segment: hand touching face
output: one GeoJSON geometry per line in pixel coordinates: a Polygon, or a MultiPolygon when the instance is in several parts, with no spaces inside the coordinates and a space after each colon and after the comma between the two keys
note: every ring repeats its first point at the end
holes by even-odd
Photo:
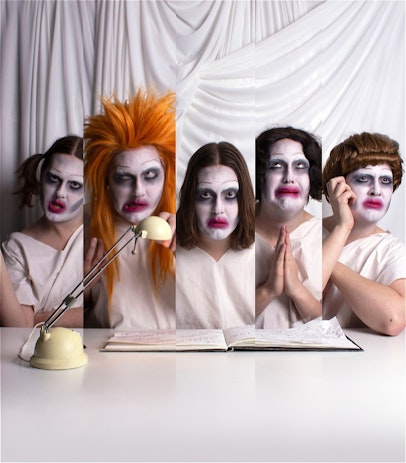
{"type": "Polygon", "coordinates": [[[379,164],[374,166],[368,166],[355,170],[346,176],[346,181],[356,196],[356,200],[350,205],[355,221],[359,223],[375,223],[382,219],[388,210],[393,192],[393,175],[390,167],[386,164],[379,164]]]}
{"type": "Polygon", "coordinates": [[[200,232],[207,237],[214,240],[222,240],[228,238],[238,225],[238,197],[239,185],[237,177],[232,168],[222,165],[215,165],[200,169],[198,173],[198,183],[195,201],[197,220],[200,232]]]}

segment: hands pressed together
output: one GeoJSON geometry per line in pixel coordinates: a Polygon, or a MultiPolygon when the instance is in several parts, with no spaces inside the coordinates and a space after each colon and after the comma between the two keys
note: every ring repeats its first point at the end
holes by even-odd
{"type": "Polygon", "coordinates": [[[270,270],[266,281],[256,289],[256,317],[262,312],[270,302],[284,293],[293,300],[296,307],[303,319],[312,319],[321,316],[321,302],[317,300],[303,284],[300,279],[298,267],[292,251],[289,233],[286,226],[281,226],[274,253],[270,265],[270,270]]]}

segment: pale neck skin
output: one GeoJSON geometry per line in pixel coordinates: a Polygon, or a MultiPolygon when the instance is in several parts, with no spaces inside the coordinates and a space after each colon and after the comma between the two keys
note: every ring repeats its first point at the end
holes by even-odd
{"type": "MultiPolygon", "coordinates": [[[[375,223],[362,223],[364,224],[355,223],[349,234],[345,244],[348,244],[352,242],[372,235],[373,234],[381,233],[385,231],[375,223]]],[[[323,227],[327,229],[330,232],[336,227],[336,222],[333,215],[323,219],[323,227]]]]}
{"type": "Polygon", "coordinates": [[[223,255],[229,250],[230,246],[230,237],[228,237],[223,240],[213,240],[206,236],[200,233],[199,240],[197,246],[208,254],[217,261],[220,260],[223,255]]]}
{"type": "Polygon", "coordinates": [[[302,224],[313,217],[313,216],[304,210],[298,211],[295,215],[286,217],[274,217],[268,214],[265,209],[258,204],[256,216],[256,231],[266,238],[272,245],[276,244],[282,226],[286,226],[289,234],[302,224]]]}

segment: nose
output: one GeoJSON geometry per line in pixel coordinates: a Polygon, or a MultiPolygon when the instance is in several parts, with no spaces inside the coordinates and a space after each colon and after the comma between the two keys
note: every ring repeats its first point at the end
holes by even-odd
{"type": "Polygon", "coordinates": [[[65,198],[66,196],[66,186],[62,181],[59,186],[56,192],[57,199],[58,198],[65,198]]]}
{"type": "Polygon", "coordinates": [[[379,178],[374,179],[374,180],[370,190],[370,195],[375,196],[380,196],[381,194],[381,187],[380,183],[379,178]]]}
{"type": "Polygon", "coordinates": [[[212,211],[214,215],[219,215],[224,212],[224,208],[223,203],[221,196],[218,196],[214,201],[213,207],[213,211],[212,211]]]}
{"type": "Polygon", "coordinates": [[[143,197],[145,194],[145,187],[142,181],[140,181],[140,179],[136,178],[138,179],[134,180],[133,191],[134,196],[137,198],[143,197]]]}
{"type": "Polygon", "coordinates": [[[293,183],[293,170],[291,165],[287,165],[285,169],[284,170],[284,175],[283,182],[286,183],[293,183]]]}

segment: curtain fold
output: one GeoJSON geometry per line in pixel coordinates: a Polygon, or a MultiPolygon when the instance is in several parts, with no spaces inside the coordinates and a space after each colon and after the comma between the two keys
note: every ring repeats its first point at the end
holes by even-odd
{"type": "MultiPolygon", "coordinates": [[[[212,1],[189,1],[3,0],[0,4],[1,39],[0,47],[1,165],[1,239],[34,218],[35,211],[24,217],[16,213],[17,198],[11,195],[16,186],[13,172],[26,157],[47,147],[57,138],[68,133],[81,133],[83,118],[99,110],[99,97],[115,95],[124,100],[140,86],[150,86],[164,92],[171,89],[177,93],[177,135],[178,183],[182,181],[187,162],[191,154],[204,143],[225,139],[236,145],[246,157],[253,177],[254,173],[254,139],[260,131],[273,125],[290,124],[313,132],[322,138],[325,156],[338,141],[351,133],[364,130],[386,133],[400,142],[401,152],[405,153],[405,5],[403,1],[212,1]]],[[[387,227],[404,237],[404,186],[396,195],[386,221],[387,227]]]]}

